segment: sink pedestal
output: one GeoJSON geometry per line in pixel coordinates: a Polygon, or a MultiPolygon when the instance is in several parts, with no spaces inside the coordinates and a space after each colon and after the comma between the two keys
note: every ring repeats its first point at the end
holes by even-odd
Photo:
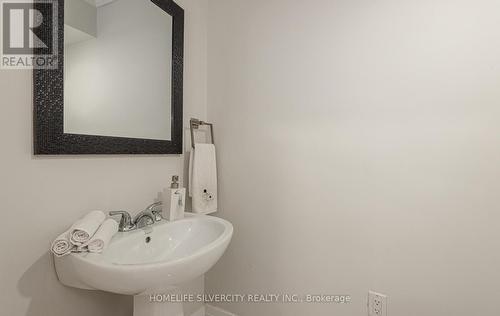
{"type": "Polygon", "coordinates": [[[184,316],[183,308],[183,304],[180,302],[169,302],[164,299],[166,295],[180,295],[180,290],[175,290],[168,293],[162,293],[156,296],[152,295],[138,295],[134,296],[134,311],[133,316],[184,316]]]}

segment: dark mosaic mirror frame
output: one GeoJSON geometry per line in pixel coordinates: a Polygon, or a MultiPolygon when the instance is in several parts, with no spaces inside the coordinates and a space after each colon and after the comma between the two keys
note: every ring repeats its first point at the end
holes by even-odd
{"type": "MultiPolygon", "coordinates": [[[[34,111],[33,115],[34,155],[68,155],[91,154],[181,154],[183,138],[183,55],[184,37],[184,10],[171,0],[150,0],[173,18],[172,51],[172,98],[171,121],[171,141],[130,138],[71,134],[64,133],[64,24],[64,0],[55,0],[58,4],[58,70],[33,69],[33,83],[34,111]]],[[[51,30],[42,30],[42,33],[53,31],[51,30]]],[[[132,47],[129,49],[141,49],[132,47]]]]}

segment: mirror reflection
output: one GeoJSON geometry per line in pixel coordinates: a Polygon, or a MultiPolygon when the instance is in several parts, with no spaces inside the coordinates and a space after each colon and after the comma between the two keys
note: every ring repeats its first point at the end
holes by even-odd
{"type": "Polygon", "coordinates": [[[171,140],[171,98],[172,62],[172,17],[149,0],[65,0],[64,58],[64,133],[162,140],[171,140]]]}

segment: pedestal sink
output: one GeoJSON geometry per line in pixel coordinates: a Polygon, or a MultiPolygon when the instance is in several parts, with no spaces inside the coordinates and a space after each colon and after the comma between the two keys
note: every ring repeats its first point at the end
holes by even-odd
{"type": "Polygon", "coordinates": [[[168,294],[178,291],[177,285],[196,278],[207,272],[219,259],[227,248],[233,233],[232,224],[222,219],[210,216],[198,215],[172,222],[163,221],[143,229],[118,234],[114,236],[109,246],[103,254],[76,253],[60,258],[55,258],[55,265],[58,277],[61,283],[68,286],[83,289],[104,291],[134,296],[134,316],[183,316],[182,303],[151,302],[150,297],[154,294],[168,294]]]}

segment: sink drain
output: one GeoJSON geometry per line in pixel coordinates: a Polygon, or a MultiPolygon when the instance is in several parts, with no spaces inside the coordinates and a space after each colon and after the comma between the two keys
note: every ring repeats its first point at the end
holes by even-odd
{"type": "Polygon", "coordinates": [[[148,243],[151,241],[151,237],[147,236],[149,237],[146,237],[145,242],[148,243]]]}

